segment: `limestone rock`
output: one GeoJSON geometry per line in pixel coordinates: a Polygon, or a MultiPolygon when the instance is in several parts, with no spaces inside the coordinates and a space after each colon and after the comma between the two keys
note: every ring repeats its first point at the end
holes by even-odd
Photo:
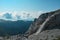
{"type": "MultiPolygon", "coordinates": [[[[56,13],[57,14],[59,12],[60,13],[60,9],[59,10],[53,11],[52,12],[44,13],[42,15],[39,16],[39,18],[34,21],[31,25],[28,31],[26,32],[26,36],[30,35],[34,33],[39,29],[39,27],[41,27],[40,25],[42,25],[46,21],[46,19],[48,19],[51,16],[54,15],[56,13]]],[[[55,20],[55,15],[54,18],[49,19],[49,21],[51,20],[51,21],[54,21],[54,23],[56,22],[54,20],[55,20]],[[54,20],[53,19],[54,19],[54,20]]],[[[56,20],[59,20],[59,17],[56,17],[57,19],[56,20]]],[[[48,25],[50,23],[52,24],[51,22],[46,23],[48,25]]],[[[47,29],[45,26],[44,29],[45,30],[45,28],[47,29]]],[[[58,22],[56,21],[58,23],[58,22]]],[[[55,24],[54,24],[55,25],[55,24]]]]}
{"type": "Polygon", "coordinates": [[[26,33],[28,34],[25,36],[28,36],[28,40],[58,40],[58,36],[60,39],[60,30],[59,32],[60,28],[60,10],[55,10],[57,11],[54,11],[42,14],[43,15],[40,15],[38,19],[32,23],[28,31],[26,33]]]}

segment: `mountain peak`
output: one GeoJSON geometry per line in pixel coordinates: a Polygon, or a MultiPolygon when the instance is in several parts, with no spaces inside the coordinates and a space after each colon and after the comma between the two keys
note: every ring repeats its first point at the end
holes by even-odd
{"type": "Polygon", "coordinates": [[[40,33],[46,30],[51,30],[56,29],[60,29],[59,25],[60,27],[59,23],[60,25],[60,18],[59,20],[60,14],[60,9],[58,10],[46,13],[43,14],[39,16],[39,17],[36,21],[32,23],[29,29],[26,33],[26,36],[33,35],[33,34],[37,34],[37,36],[39,32],[40,33]]]}

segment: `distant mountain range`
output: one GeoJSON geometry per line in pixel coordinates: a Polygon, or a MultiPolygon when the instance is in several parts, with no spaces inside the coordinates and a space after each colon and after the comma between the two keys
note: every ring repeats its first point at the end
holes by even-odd
{"type": "Polygon", "coordinates": [[[32,22],[33,21],[26,21],[20,20],[14,21],[4,20],[0,19],[0,36],[9,35],[11,35],[22,34],[26,32],[32,22]]]}

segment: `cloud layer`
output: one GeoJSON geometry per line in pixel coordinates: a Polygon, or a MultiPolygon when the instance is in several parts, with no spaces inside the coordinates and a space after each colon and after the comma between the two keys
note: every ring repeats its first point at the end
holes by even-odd
{"type": "Polygon", "coordinates": [[[34,20],[34,18],[38,18],[41,14],[42,12],[43,14],[43,11],[33,12],[22,11],[20,12],[0,12],[0,19],[13,20],[34,20]]]}

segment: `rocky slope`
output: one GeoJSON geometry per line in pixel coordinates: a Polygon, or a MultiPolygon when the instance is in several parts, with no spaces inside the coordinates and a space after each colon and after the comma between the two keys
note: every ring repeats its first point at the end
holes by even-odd
{"type": "Polygon", "coordinates": [[[28,31],[28,30],[25,35],[28,38],[28,40],[54,40],[56,37],[60,37],[60,31],[59,31],[60,30],[60,10],[56,10],[56,11],[48,12],[48,13],[45,13],[39,16],[39,18],[32,23],[28,31]],[[53,37],[50,37],[51,35],[53,35],[53,37]],[[44,39],[45,36],[46,38],[44,39]],[[47,37],[49,38],[47,39],[47,37]],[[48,36],[47,36],[48,35],[48,36]],[[59,36],[58,35],[59,35],[59,36]],[[50,38],[49,37],[50,37],[50,38]],[[54,37],[55,37],[55,38],[54,37]],[[42,38],[42,39],[41,39],[42,38]]]}

